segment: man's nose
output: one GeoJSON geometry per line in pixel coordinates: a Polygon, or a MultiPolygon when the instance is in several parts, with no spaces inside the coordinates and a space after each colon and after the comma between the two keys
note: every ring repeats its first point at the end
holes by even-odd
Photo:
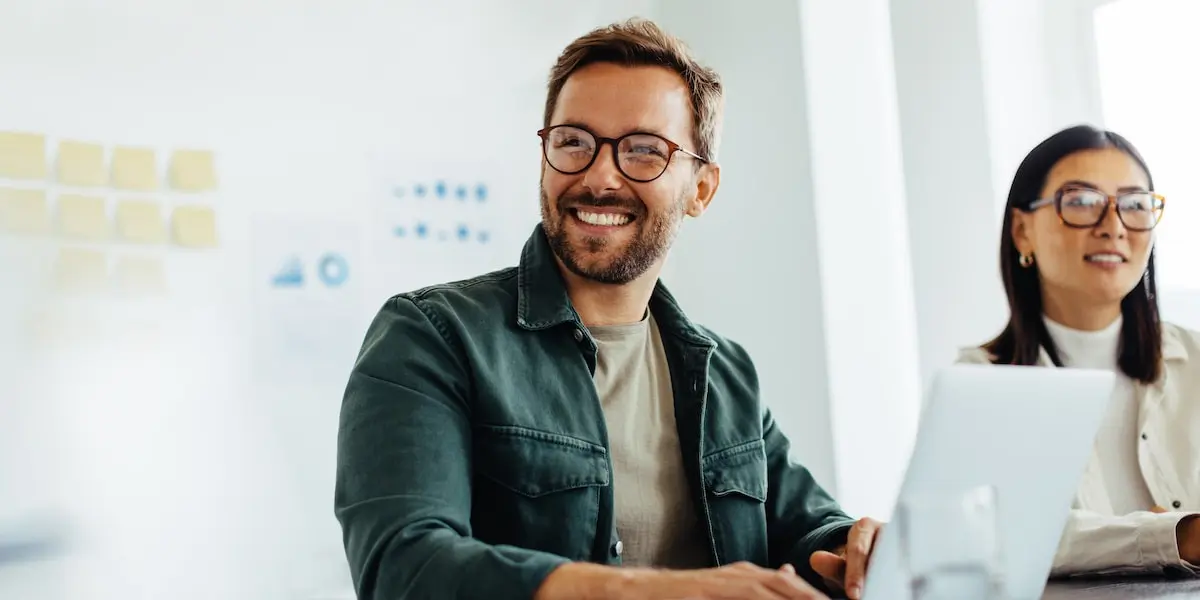
{"type": "Polygon", "coordinates": [[[624,179],[614,159],[614,153],[610,142],[603,142],[595,149],[598,153],[593,163],[584,174],[583,184],[594,196],[598,197],[615,190],[621,189],[624,185],[624,179]]]}

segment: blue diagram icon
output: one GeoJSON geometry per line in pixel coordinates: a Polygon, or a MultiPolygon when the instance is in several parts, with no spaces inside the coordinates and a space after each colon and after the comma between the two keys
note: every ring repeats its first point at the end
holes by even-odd
{"type": "Polygon", "coordinates": [[[302,287],[304,282],[303,268],[300,259],[296,256],[290,256],[284,263],[280,269],[272,278],[272,283],[273,287],[288,288],[302,287]]]}
{"type": "Polygon", "coordinates": [[[349,277],[349,266],[347,262],[340,254],[334,253],[327,253],[319,260],[318,265],[317,274],[321,281],[328,287],[337,287],[344,283],[349,277]]]}
{"type": "Polygon", "coordinates": [[[403,215],[389,215],[386,223],[382,223],[390,237],[411,242],[449,242],[486,244],[494,241],[488,231],[481,230],[488,225],[483,221],[476,224],[463,221],[472,217],[474,213],[485,210],[494,198],[488,180],[480,178],[450,178],[429,177],[403,185],[393,185],[389,191],[392,197],[399,199],[408,198],[416,201],[411,208],[417,213],[407,212],[403,215]],[[454,200],[453,204],[444,204],[436,209],[428,200],[454,200]],[[446,214],[434,214],[445,210],[446,214]]]}

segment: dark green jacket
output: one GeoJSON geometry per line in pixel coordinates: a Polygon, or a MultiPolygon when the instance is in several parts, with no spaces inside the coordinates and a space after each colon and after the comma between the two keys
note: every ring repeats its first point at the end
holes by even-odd
{"type": "MultiPolygon", "coordinates": [[[[518,267],[392,297],[369,328],[344,396],[339,429],[335,505],[355,586],[360,600],[445,599],[529,600],[551,569],[570,560],[620,565],[605,422],[593,381],[597,347],[570,302],[540,225],[526,244],[518,267]]],[[[816,584],[807,564],[810,553],[842,544],[852,521],[803,467],[788,461],[789,443],[760,399],[755,368],[742,347],[690,321],[660,283],[649,305],[660,327],[670,368],[682,458],[698,513],[707,529],[713,565],[747,561],[774,568],[788,561],[816,584]]]]}

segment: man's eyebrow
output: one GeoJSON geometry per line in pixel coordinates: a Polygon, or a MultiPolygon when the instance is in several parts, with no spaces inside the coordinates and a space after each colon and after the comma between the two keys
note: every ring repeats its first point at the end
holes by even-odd
{"type": "Polygon", "coordinates": [[[568,126],[586,130],[590,132],[591,130],[589,126],[584,123],[580,121],[574,120],[567,120],[562,122],[552,124],[548,127],[568,126]]]}
{"type": "MultiPolygon", "coordinates": [[[[624,132],[614,137],[618,138],[627,135],[641,134],[642,135],[653,135],[665,139],[670,139],[663,133],[653,129],[642,127],[638,127],[624,132]]],[[[550,126],[550,127],[565,126],[569,126],[581,129],[597,135],[592,128],[582,121],[572,119],[568,119],[550,126]]]]}

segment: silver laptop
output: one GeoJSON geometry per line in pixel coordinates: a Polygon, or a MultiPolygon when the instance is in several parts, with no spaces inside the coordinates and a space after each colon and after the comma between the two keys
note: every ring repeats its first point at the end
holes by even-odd
{"type": "Polygon", "coordinates": [[[1104,371],[1034,367],[956,365],[938,372],[932,385],[893,517],[881,533],[871,561],[864,592],[865,600],[918,600],[955,597],[982,600],[1036,600],[1042,595],[1078,484],[1090,457],[1096,435],[1114,394],[1115,374],[1104,371]]]}

